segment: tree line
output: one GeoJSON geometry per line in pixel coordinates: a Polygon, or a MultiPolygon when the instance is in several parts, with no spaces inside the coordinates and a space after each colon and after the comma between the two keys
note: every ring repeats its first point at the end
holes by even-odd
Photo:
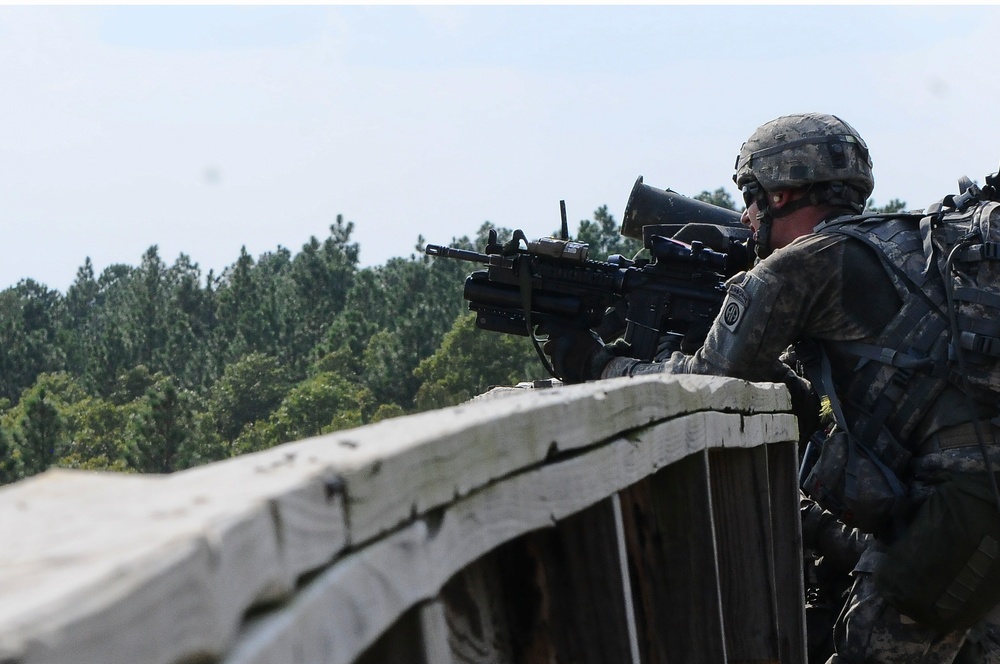
{"type": "MultiPolygon", "coordinates": [[[[512,384],[539,374],[538,360],[528,340],[477,331],[461,294],[470,263],[426,257],[421,237],[412,255],[367,268],[358,267],[359,246],[351,240],[354,225],[338,216],[325,239],[310,238],[296,254],[283,247],[254,258],[243,248],[235,262],[218,274],[205,273],[184,253],[169,266],[153,245],[136,266],[113,264],[97,275],[88,258],[64,294],[28,278],[0,293],[0,483],[8,483],[54,466],[86,469],[163,473],[385,418],[458,403],[499,384],[512,384]]],[[[510,231],[485,222],[474,237],[453,238],[451,247],[481,250],[491,229],[509,238],[510,231]]],[[[595,237],[614,221],[603,207],[580,228],[595,237]]]]}

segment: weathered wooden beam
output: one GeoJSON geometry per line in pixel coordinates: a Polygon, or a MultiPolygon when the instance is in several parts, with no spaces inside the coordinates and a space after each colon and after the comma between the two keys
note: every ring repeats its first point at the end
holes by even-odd
{"type": "Polygon", "coordinates": [[[582,664],[602,664],[606,662],[630,663],[632,650],[624,599],[624,582],[620,575],[620,563],[612,501],[605,499],[585,510],[558,522],[555,527],[532,532],[500,547],[498,553],[512,639],[515,644],[512,660],[518,664],[544,664],[548,662],[578,662],[582,664]]]}
{"type": "Polygon", "coordinates": [[[719,378],[665,376],[597,382],[418,415],[304,441],[168,476],[127,476],[54,471],[0,491],[0,532],[18,534],[0,545],[0,658],[24,664],[90,661],[172,663],[203,655],[235,662],[350,662],[377,643],[411,608],[434,599],[449,578],[495,548],[530,531],[550,526],[708,445],[753,446],[794,439],[795,424],[784,388],[719,378]]]}
{"type": "MultiPolygon", "coordinates": [[[[421,609],[425,622],[424,643],[425,661],[437,664],[527,664],[557,662],[640,664],[631,654],[637,652],[627,614],[632,608],[625,600],[626,581],[617,573],[621,568],[615,497],[604,500],[549,527],[530,532],[500,546],[466,567],[445,584],[436,600],[421,609]]],[[[395,624],[358,662],[393,661],[386,653],[385,641],[394,641],[397,649],[408,650],[409,636],[395,624]],[[370,659],[378,652],[378,660],[370,659]]]]}
{"type": "Polygon", "coordinates": [[[334,449],[337,472],[345,482],[353,543],[363,542],[436,507],[447,503],[507,474],[544,461],[553,454],[583,448],[634,429],[694,412],[713,411],[749,414],[790,412],[790,401],[783,385],[757,384],[721,377],[653,375],[636,378],[623,378],[543,390],[483,403],[475,403],[394,420],[289,446],[319,459],[334,449]]]}
{"type": "Polygon", "coordinates": [[[275,469],[257,468],[243,458],[234,463],[217,466],[205,482],[190,482],[182,475],[167,477],[52,471],[0,491],[0,532],[5,533],[0,560],[0,655],[27,661],[76,663],[82,661],[171,663],[179,652],[217,652],[222,644],[231,642],[249,607],[292,592],[298,574],[324,563],[344,544],[346,535],[340,496],[329,495],[321,481],[290,477],[275,469]]]}
{"type": "MultiPolygon", "coordinates": [[[[345,557],[317,578],[269,625],[258,626],[248,638],[255,640],[252,646],[239,645],[226,662],[280,661],[280,655],[258,660],[261,652],[288,642],[287,633],[294,630],[300,643],[318,643],[310,649],[316,663],[346,664],[367,648],[408,608],[435,597],[449,578],[481,556],[526,533],[552,525],[690,454],[700,441],[738,441],[747,418],[738,415],[705,412],[667,421],[570,457],[557,460],[490,485],[453,503],[439,518],[420,520],[345,557]]],[[[794,434],[794,420],[787,420],[785,428],[771,427],[775,442],[794,434]]],[[[782,417],[762,414],[754,418],[782,417]]]]}

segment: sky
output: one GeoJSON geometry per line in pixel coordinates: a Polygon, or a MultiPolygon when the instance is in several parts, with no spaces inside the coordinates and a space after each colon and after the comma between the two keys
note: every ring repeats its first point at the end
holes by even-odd
{"type": "Polygon", "coordinates": [[[860,131],[874,160],[876,205],[897,198],[918,209],[955,190],[962,174],[980,182],[1000,167],[1000,75],[995,66],[1000,6],[679,5],[51,6],[3,5],[0,13],[0,290],[29,277],[64,293],[88,257],[98,274],[111,264],[137,265],[154,244],[168,266],[183,252],[207,275],[235,263],[242,246],[255,257],[283,246],[295,252],[313,236],[323,240],[339,214],[352,223],[363,267],[412,254],[419,239],[440,244],[475,232],[485,220],[539,238],[559,227],[559,201],[565,199],[571,230],[604,204],[619,221],[635,180],[688,195],[723,187],[739,200],[731,175],[738,148],[758,125],[783,114],[814,111],[836,114],[860,131]]]}

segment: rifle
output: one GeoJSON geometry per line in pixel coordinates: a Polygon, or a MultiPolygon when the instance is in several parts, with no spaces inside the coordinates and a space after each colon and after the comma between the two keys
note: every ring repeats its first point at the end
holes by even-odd
{"type": "Polygon", "coordinates": [[[667,350],[693,351],[702,344],[725,296],[724,279],[747,266],[747,253],[738,240],[748,238],[750,233],[740,225],[738,213],[644,185],[640,176],[632,190],[622,226],[622,235],[641,229],[644,245],[652,257],[629,259],[616,254],[605,261],[590,260],[588,244],[550,237],[531,241],[518,229],[507,243],[500,244],[496,231],[491,231],[483,253],[436,245],[425,246],[426,255],[470,261],[487,266],[474,272],[466,280],[463,297],[469,301],[469,309],[477,313],[476,324],[481,329],[530,337],[548,373],[555,374],[539,344],[538,332],[562,328],[593,330],[607,343],[623,336],[629,347],[628,356],[647,361],[667,350]],[[703,220],[709,213],[717,223],[682,223],[689,218],[703,220]],[[642,219],[672,222],[642,225],[642,219]],[[671,208],[666,214],[661,207],[667,203],[671,208]]]}

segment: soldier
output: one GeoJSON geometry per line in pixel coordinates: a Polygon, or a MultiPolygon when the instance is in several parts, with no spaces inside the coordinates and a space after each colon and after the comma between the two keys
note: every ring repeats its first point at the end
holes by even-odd
{"type": "Polygon", "coordinates": [[[727,282],[727,296],[702,348],[691,356],[678,352],[651,364],[625,357],[622,344],[604,345],[591,335],[558,330],[544,346],[557,372],[569,382],[658,372],[724,375],[754,381],[784,382],[789,388],[805,435],[813,429],[818,402],[808,383],[797,376],[781,358],[791,344],[814,368],[826,362],[828,378],[822,388],[841,413],[838,426],[877,450],[905,486],[890,493],[891,515],[869,529],[876,532],[853,571],[854,584],[834,633],[835,652],[828,663],[867,662],[917,663],[1000,661],[1000,651],[993,640],[1000,613],[996,608],[973,628],[947,629],[917,622],[896,610],[876,588],[873,574],[894,539],[904,543],[912,509],[933,493],[933,483],[941,471],[983,474],[985,460],[971,425],[984,426],[992,443],[996,396],[975,401],[938,367],[947,362],[948,330],[926,323],[941,318],[940,312],[928,312],[925,300],[943,293],[942,279],[924,279],[918,288],[908,281],[915,265],[924,266],[924,237],[912,219],[886,217],[865,222],[859,217],[874,186],[868,147],[851,125],[832,115],[810,113],[780,117],[759,127],[740,149],[734,179],[747,204],[741,220],[755,231],[757,264],[727,282]],[[925,363],[892,362],[915,349],[923,349],[925,363]]]}

